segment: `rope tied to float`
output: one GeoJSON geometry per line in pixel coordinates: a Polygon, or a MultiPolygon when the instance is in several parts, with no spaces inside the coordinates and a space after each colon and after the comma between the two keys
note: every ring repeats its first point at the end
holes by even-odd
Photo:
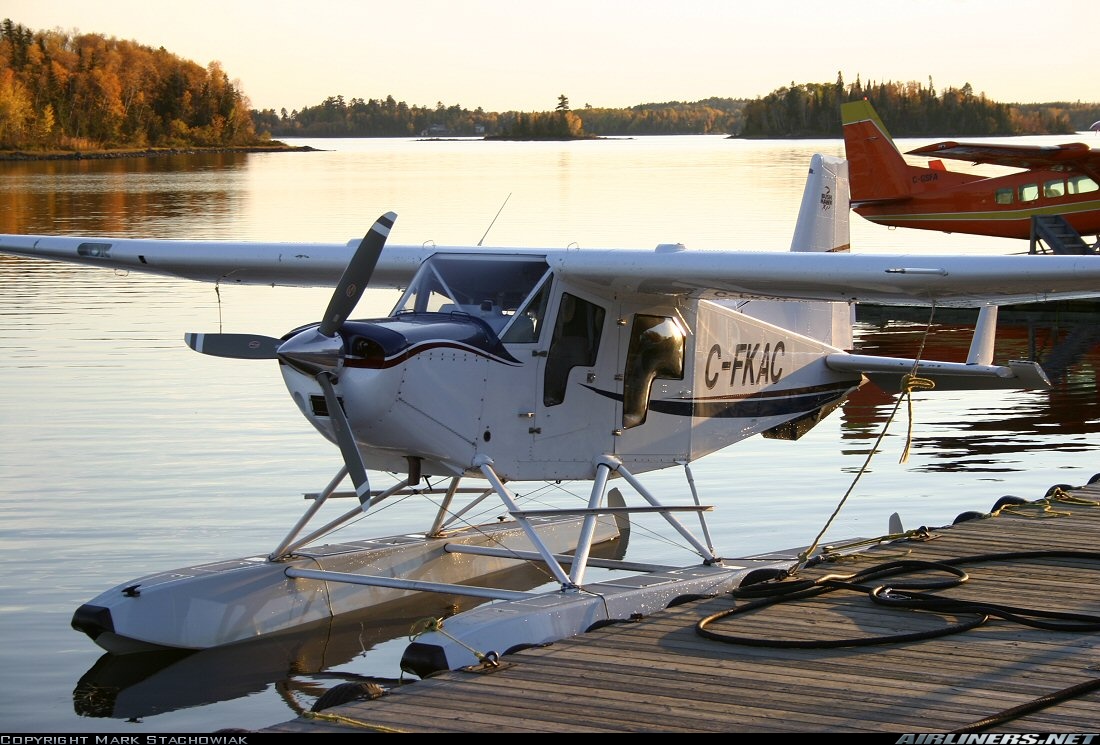
{"type": "Polygon", "coordinates": [[[425,633],[433,632],[441,634],[467,650],[482,664],[494,667],[499,666],[499,655],[494,651],[482,653],[446,631],[444,627],[442,618],[428,617],[415,621],[410,630],[409,640],[414,641],[420,636],[425,633]]]}
{"type": "Polygon", "coordinates": [[[919,390],[931,390],[935,388],[935,382],[931,379],[920,377],[911,373],[903,376],[901,380],[902,384],[902,397],[907,401],[908,421],[908,427],[905,445],[899,463],[907,463],[912,441],[913,419],[913,407],[912,392],[919,390]]]}

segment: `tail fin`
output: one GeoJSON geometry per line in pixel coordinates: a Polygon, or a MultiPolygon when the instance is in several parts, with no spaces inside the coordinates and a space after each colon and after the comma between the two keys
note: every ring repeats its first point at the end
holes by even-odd
{"type": "MultiPolygon", "coordinates": [[[[812,157],[791,247],[791,252],[848,252],[850,248],[849,220],[850,212],[848,166],[846,159],[816,154],[812,157]]],[[[852,348],[852,325],[854,318],[854,306],[839,302],[813,302],[753,301],[740,307],[745,314],[783,327],[838,348],[847,350],[852,348]]]]}
{"type": "Polygon", "coordinates": [[[845,159],[815,154],[812,158],[790,251],[837,252],[850,251],[849,214],[850,216],[848,164],[845,159]]]}
{"type": "Polygon", "coordinates": [[[869,102],[865,100],[842,103],[841,112],[846,157],[848,161],[851,181],[851,199],[853,203],[878,202],[906,199],[910,196],[911,170],[886,128],[869,102]]]}

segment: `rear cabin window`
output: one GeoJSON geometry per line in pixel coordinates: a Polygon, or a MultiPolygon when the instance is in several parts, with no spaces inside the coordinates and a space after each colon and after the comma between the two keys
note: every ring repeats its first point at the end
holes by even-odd
{"type": "Polygon", "coordinates": [[[686,334],[682,326],[675,318],[638,314],[634,319],[629,342],[624,379],[623,400],[623,428],[626,429],[644,424],[648,411],[648,405],[653,384],[656,379],[682,380],[684,376],[686,339],[686,334]]]}
{"type": "Polygon", "coordinates": [[[1039,196],[1039,188],[1037,184],[1026,184],[1019,187],[1019,198],[1021,202],[1027,202],[1037,200],[1039,196]]]}
{"type": "Polygon", "coordinates": [[[1005,205],[1013,203],[1013,190],[1010,188],[1003,188],[1001,189],[997,189],[995,193],[995,200],[997,204],[1005,205]]]}
{"type": "Polygon", "coordinates": [[[1044,183],[1043,190],[1044,197],[1049,198],[1056,198],[1064,196],[1065,192],[1065,184],[1064,180],[1058,179],[1056,180],[1050,180],[1044,183]]]}

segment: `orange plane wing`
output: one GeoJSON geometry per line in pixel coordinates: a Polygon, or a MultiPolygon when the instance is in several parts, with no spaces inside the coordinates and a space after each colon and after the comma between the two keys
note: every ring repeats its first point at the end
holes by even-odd
{"type": "Polygon", "coordinates": [[[1035,169],[1067,171],[1077,171],[1094,176],[1100,171],[1100,150],[1093,150],[1085,143],[1070,143],[1052,146],[1010,145],[998,145],[945,141],[910,150],[908,154],[968,161],[978,164],[991,164],[1030,170],[1035,169]]]}

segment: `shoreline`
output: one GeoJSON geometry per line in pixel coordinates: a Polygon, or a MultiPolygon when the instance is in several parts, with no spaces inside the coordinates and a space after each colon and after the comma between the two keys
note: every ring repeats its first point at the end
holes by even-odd
{"type": "MultiPolygon", "coordinates": [[[[197,146],[191,147],[77,151],[0,151],[0,162],[15,162],[57,160],[104,160],[109,159],[226,153],[325,152],[320,148],[306,145],[294,147],[278,141],[268,145],[211,147],[197,146]]],[[[548,141],[599,140],[628,140],[636,138],[629,136],[595,136],[576,138],[531,138],[483,137],[469,138],[423,137],[415,139],[422,142],[475,140],[480,141],[548,141]]]]}
{"type": "Polygon", "coordinates": [[[309,146],[292,146],[279,142],[273,142],[267,145],[211,147],[196,146],[192,147],[81,151],[0,151],[0,161],[72,160],[85,160],[112,159],[134,157],[152,157],[182,155],[196,155],[222,153],[264,153],[287,152],[320,152],[319,149],[309,146]]]}

